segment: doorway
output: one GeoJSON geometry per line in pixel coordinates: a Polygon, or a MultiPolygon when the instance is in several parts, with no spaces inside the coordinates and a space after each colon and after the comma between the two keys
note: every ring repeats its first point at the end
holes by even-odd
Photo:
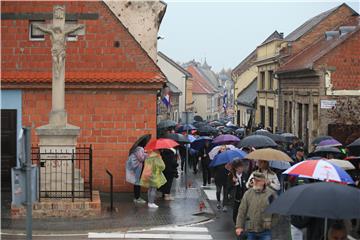
{"type": "Polygon", "coordinates": [[[12,109],[8,110],[1,109],[1,187],[2,191],[11,191],[11,168],[16,166],[17,144],[17,110],[12,109]]]}

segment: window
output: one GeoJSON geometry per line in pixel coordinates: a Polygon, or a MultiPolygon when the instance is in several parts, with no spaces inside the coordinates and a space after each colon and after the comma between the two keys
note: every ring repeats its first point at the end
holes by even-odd
{"type": "Polygon", "coordinates": [[[260,90],[264,90],[265,88],[265,72],[260,72],[260,90]]]}
{"type": "MultiPolygon", "coordinates": [[[[68,41],[77,41],[77,35],[73,33],[69,34],[68,33],[67,40],[68,41]]],[[[64,22],[67,24],[77,24],[77,21],[75,20],[69,20],[64,22]]]]}
{"type": "Polygon", "coordinates": [[[300,103],[298,103],[298,127],[297,125],[298,129],[298,134],[299,138],[302,138],[303,128],[303,121],[302,117],[303,117],[302,111],[303,107],[302,109],[302,104],[300,103]]]}
{"type": "Polygon", "coordinates": [[[265,106],[260,106],[260,120],[262,125],[266,124],[265,123],[265,106]]]}
{"type": "Polygon", "coordinates": [[[274,114],[273,109],[272,107],[268,107],[269,119],[269,124],[268,122],[269,127],[273,130],[274,122],[274,114]]]}
{"type": "Polygon", "coordinates": [[[273,90],[274,86],[273,71],[268,71],[269,86],[268,84],[269,87],[269,90],[273,90]]]}
{"type": "Polygon", "coordinates": [[[284,114],[283,119],[284,123],[283,126],[283,130],[284,132],[288,132],[287,125],[288,127],[288,113],[289,115],[288,110],[288,102],[286,101],[284,101],[284,114]]]}
{"type": "Polygon", "coordinates": [[[45,20],[34,20],[29,22],[29,40],[34,41],[44,41],[45,39],[44,33],[43,33],[40,31],[35,29],[33,26],[34,22],[36,24],[44,24],[45,22],[45,20]]]}

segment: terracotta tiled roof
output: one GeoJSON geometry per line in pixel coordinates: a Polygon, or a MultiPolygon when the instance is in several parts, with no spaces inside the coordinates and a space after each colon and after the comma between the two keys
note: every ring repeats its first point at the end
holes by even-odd
{"type": "Polygon", "coordinates": [[[337,46],[344,42],[360,30],[360,27],[357,27],[353,32],[349,33],[344,36],[339,37],[339,36],[335,37],[334,39],[326,40],[325,35],[313,44],[306,48],[298,54],[291,58],[283,65],[277,70],[277,73],[280,73],[296,71],[309,69],[313,69],[314,63],[337,46]]]}
{"type": "Polygon", "coordinates": [[[187,71],[192,75],[193,83],[193,93],[198,94],[214,94],[214,92],[211,86],[210,85],[197,70],[195,67],[190,65],[190,66],[187,67],[187,71]]]}
{"type": "MultiPolygon", "coordinates": [[[[67,72],[65,75],[66,82],[69,83],[134,83],[159,83],[164,82],[164,77],[160,73],[148,72],[67,72]]],[[[1,78],[1,83],[47,83],[51,82],[52,76],[52,72],[3,72],[1,78]]]]}

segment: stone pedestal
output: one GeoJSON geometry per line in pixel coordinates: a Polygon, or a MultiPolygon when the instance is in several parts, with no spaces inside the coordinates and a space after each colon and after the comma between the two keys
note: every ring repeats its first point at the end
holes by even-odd
{"type": "MultiPolygon", "coordinates": [[[[80,128],[69,124],[59,125],[50,124],[48,125],[42,126],[36,129],[36,132],[39,137],[40,157],[41,166],[40,169],[40,192],[55,191],[64,191],[64,193],[59,193],[64,197],[70,197],[65,194],[71,194],[71,191],[84,191],[84,181],[81,175],[81,170],[76,165],[76,160],[73,165],[72,157],[74,160],[76,156],[76,150],[77,138],[80,132],[80,128]]],[[[81,193],[76,193],[76,197],[80,197],[81,193]]]]}

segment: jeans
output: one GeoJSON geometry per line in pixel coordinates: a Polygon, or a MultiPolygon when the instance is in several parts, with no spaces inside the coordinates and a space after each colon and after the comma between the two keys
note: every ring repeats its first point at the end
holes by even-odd
{"type": "Polygon", "coordinates": [[[157,189],[154,187],[149,187],[148,190],[148,203],[154,203],[156,197],[157,189]]]}
{"type": "Polygon", "coordinates": [[[247,240],[270,240],[272,239],[271,235],[271,231],[269,230],[261,232],[258,233],[254,232],[248,232],[247,235],[247,240]]]}
{"type": "Polygon", "coordinates": [[[135,199],[139,199],[140,197],[141,187],[138,185],[134,185],[134,197],[135,199]]]}

